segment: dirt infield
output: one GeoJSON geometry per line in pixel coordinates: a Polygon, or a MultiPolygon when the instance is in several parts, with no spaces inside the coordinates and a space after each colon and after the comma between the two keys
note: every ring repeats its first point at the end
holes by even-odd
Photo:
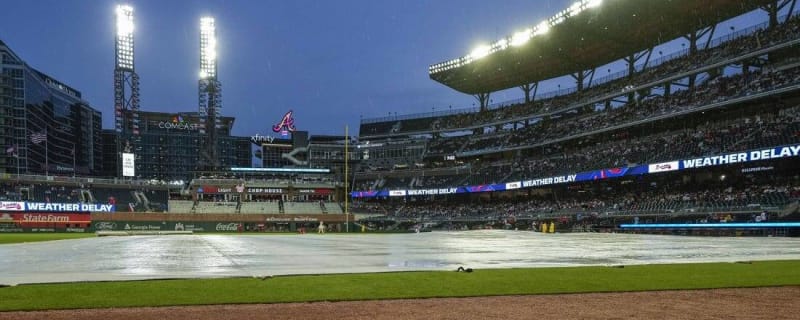
{"type": "Polygon", "coordinates": [[[455,319],[658,319],[798,319],[800,312],[800,286],[787,287],[646,292],[487,297],[368,301],[199,306],[150,308],[95,309],[0,313],[0,319],[80,319],[84,320],[99,319],[197,319],[201,320],[216,319],[455,319]]]}

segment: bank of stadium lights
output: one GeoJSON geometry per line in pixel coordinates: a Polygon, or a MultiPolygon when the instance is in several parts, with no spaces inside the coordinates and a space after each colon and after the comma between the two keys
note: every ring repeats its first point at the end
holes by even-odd
{"type": "Polygon", "coordinates": [[[118,5],[116,9],[116,36],[118,58],[117,67],[125,69],[133,69],[133,34],[134,30],[133,13],[133,8],[128,5],[118,5]]]}
{"type": "Polygon", "coordinates": [[[591,1],[587,1],[586,5],[584,6],[588,9],[599,7],[601,5],[602,5],[603,0],[589,0],[591,1]]]}
{"type": "Polygon", "coordinates": [[[533,29],[528,29],[521,31],[514,34],[511,38],[510,45],[516,47],[521,46],[528,42],[533,35],[533,29]]]}
{"type": "Polygon", "coordinates": [[[535,29],[534,35],[546,34],[549,30],[550,29],[550,25],[547,21],[543,21],[538,25],[537,26],[535,29]]]}
{"type": "Polygon", "coordinates": [[[216,77],[216,67],[217,53],[216,51],[217,43],[214,18],[210,17],[204,17],[200,19],[201,42],[200,44],[201,48],[201,69],[199,75],[201,79],[210,79],[216,77]]]}
{"type": "Polygon", "coordinates": [[[535,26],[516,33],[509,37],[501,39],[490,45],[481,45],[472,50],[467,56],[436,64],[429,67],[429,73],[432,74],[457,68],[483,58],[499,51],[506,50],[509,46],[514,47],[518,47],[525,44],[534,37],[545,34],[553,27],[563,22],[568,18],[576,16],[586,10],[598,7],[603,4],[603,0],[581,0],[574,3],[569,7],[535,26]]]}
{"type": "Polygon", "coordinates": [[[118,5],[116,9],[117,27],[117,35],[121,37],[128,36],[132,34],[134,29],[133,16],[133,8],[128,5],[118,5]]]}
{"type": "Polygon", "coordinates": [[[492,47],[488,45],[481,45],[472,50],[472,51],[469,56],[470,58],[475,59],[479,59],[484,57],[488,55],[491,51],[492,47]]]}
{"type": "Polygon", "coordinates": [[[570,16],[574,16],[578,14],[582,11],[582,5],[584,5],[580,2],[576,2],[571,6],[570,6],[568,10],[570,14],[570,16]]]}

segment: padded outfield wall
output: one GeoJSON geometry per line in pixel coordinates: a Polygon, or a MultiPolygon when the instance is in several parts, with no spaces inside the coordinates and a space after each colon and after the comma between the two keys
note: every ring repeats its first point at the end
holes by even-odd
{"type": "MultiPolygon", "coordinates": [[[[0,233],[45,232],[84,232],[107,231],[183,231],[206,232],[253,232],[282,231],[293,232],[301,228],[310,228],[318,226],[321,221],[332,231],[341,230],[348,219],[344,214],[304,214],[282,215],[248,214],[173,214],[151,213],[15,213],[5,214],[0,219],[0,233]]],[[[351,214],[349,221],[354,221],[351,214]]]]}
{"type": "MultiPolygon", "coordinates": [[[[293,232],[301,228],[315,228],[321,222],[331,229],[343,229],[348,218],[342,214],[279,214],[275,215],[263,214],[195,214],[131,213],[92,213],[93,231],[182,231],[205,232],[261,232],[278,231],[293,232]]],[[[352,214],[348,220],[353,221],[352,214]]]]}

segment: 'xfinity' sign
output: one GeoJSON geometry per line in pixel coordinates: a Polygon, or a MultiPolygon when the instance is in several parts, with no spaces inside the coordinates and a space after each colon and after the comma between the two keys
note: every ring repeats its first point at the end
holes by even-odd
{"type": "Polygon", "coordinates": [[[275,139],[275,138],[271,136],[266,136],[258,134],[251,136],[251,142],[256,143],[254,144],[273,143],[275,139]]]}

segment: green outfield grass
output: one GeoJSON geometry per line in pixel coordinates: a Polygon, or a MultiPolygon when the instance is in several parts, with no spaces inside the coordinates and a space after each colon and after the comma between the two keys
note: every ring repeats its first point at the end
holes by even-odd
{"type": "Polygon", "coordinates": [[[415,272],[273,277],[265,280],[253,278],[116,282],[28,285],[0,288],[0,311],[151,306],[326,301],[512,295],[690,289],[800,285],[800,261],[765,261],[748,263],[727,263],[652,265],[617,267],[589,267],[476,270],[472,273],[448,272],[415,272]]]}
{"type": "Polygon", "coordinates": [[[95,233],[5,233],[0,233],[0,244],[2,244],[32,242],[47,241],[69,239],[75,239],[91,237],[95,237],[95,233]]]}

